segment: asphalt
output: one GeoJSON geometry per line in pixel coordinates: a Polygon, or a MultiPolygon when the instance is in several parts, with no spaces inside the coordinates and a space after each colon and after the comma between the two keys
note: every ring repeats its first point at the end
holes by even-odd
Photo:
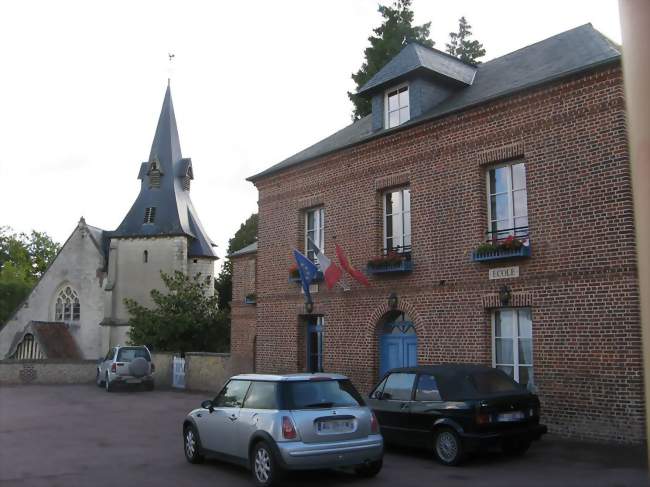
{"type": "MultiPolygon", "coordinates": [[[[252,486],[250,474],[242,468],[211,460],[201,465],[191,465],[184,459],[180,427],[185,414],[199,405],[207,395],[174,391],[129,391],[109,393],[90,385],[38,386],[37,385],[0,387],[0,486],[118,487],[173,486],[252,486]]],[[[382,472],[375,479],[360,479],[347,472],[327,471],[292,474],[287,482],[287,486],[415,486],[432,485],[448,487],[463,486],[649,486],[643,448],[571,442],[547,436],[533,445],[525,457],[512,459],[493,451],[476,457],[462,467],[444,467],[434,462],[428,452],[387,448],[382,472]]]]}

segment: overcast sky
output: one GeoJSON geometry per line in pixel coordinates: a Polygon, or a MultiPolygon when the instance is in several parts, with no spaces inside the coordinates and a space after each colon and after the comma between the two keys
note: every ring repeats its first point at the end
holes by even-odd
{"type": "MultiPolygon", "coordinates": [[[[83,215],[89,224],[114,231],[139,193],[138,169],[149,153],[169,73],[168,51],[175,53],[171,84],[183,155],[192,158],[195,178],[191,196],[204,226],[223,257],[229,238],[257,207],[257,191],[245,178],[291,155],[349,124],[351,107],[345,92],[355,87],[349,75],[360,67],[369,34],[380,22],[376,0],[280,1],[193,2],[133,1],[2,1],[0,7],[0,223],[20,231],[41,230],[63,243],[83,215]]],[[[431,37],[441,50],[462,14],[472,23],[474,35],[487,49],[485,61],[588,22],[616,42],[621,42],[617,0],[471,1],[413,0],[416,23],[432,22],[431,37]]]]}

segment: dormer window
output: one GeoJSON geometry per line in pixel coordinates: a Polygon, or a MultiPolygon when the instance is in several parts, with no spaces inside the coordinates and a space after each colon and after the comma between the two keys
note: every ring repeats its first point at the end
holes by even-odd
{"type": "Polygon", "coordinates": [[[406,122],[410,119],[409,97],[408,85],[404,85],[387,91],[385,96],[386,128],[390,128],[398,126],[406,122]]]}
{"type": "Polygon", "coordinates": [[[161,172],[156,161],[155,160],[151,162],[149,170],[149,184],[150,188],[160,188],[161,176],[161,172]]]}
{"type": "Polygon", "coordinates": [[[145,209],[144,222],[145,224],[149,224],[154,223],[156,211],[156,207],[148,207],[145,209]]]}

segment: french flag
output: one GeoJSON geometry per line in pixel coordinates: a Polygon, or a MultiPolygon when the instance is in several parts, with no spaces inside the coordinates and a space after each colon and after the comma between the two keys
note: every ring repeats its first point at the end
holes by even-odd
{"type": "Polygon", "coordinates": [[[324,255],[311,239],[309,240],[313,248],[321,270],[323,273],[324,279],[328,289],[332,289],[342,276],[342,271],[337,265],[324,255]]]}

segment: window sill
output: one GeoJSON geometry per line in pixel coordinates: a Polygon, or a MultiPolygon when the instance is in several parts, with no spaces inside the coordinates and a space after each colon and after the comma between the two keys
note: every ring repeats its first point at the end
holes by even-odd
{"type": "Polygon", "coordinates": [[[482,252],[480,253],[476,251],[472,252],[472,262],[483,262],[514,259],[527,258],[531,257],[531,245],[523,246],[516,250],[499,250],[491,252],[482,252]]]}
{"type": "Polygon", "coordinates": [[[413,268],[413,264],[412,260],[406,260],[406,259],[397,264],[386,266],[372,266],[368,265],[367,268],[368,273],[374,275],[381,274],[402,273],[406,273],[411,272],[413,268]]]}

